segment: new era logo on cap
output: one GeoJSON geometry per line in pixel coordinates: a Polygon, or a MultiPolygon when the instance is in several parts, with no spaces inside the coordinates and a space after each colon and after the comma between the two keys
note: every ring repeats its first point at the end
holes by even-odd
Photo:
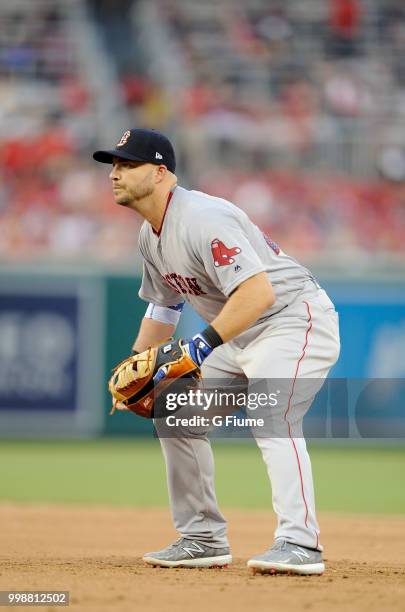
{"type": "Polygon", "coordinates": [[[156,152],[155,157],[155,159],[163,159],[163,156],[158,152],[156,152]]]}

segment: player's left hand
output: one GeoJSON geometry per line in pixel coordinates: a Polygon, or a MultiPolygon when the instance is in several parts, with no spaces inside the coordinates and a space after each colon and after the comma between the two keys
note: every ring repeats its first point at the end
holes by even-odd
{"type": "Polygon", "coordinates": [[[129,410],[127,406],[122,402],[115,400],[113,400],[112,403],[111,412],[110,410],[110,415],[114,414],[115,410],[122,411],[127,411],[129,410]]]}
{"type": "Polygon", "coordinates": [[[165,389],[179,379],[186,377],[196,379],[200,378],[200,368],[196,359],[201,359],[194,349],[180,340],[170,340],[154,347],[150,347],[144,352],[130,356],[115,367],[109,382],[109,389],[114,399],[112,414],[115,409],[122,410],[127,409],[141,416],[148,418],[153,418],[155,401],[165,389]],[[193,351],[194,359],[191,355],[190,347],[193,351]]]}

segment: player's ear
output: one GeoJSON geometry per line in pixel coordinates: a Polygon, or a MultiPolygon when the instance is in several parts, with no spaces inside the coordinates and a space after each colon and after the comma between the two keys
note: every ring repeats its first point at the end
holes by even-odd
{"type": "Polygon", "coordinates": [[[155,175],[156,183],[160,183],[165,177],[166,176],[168,171],[166,167],[167,166],[160,164],[162,165],[156,166],[155,175]]]}

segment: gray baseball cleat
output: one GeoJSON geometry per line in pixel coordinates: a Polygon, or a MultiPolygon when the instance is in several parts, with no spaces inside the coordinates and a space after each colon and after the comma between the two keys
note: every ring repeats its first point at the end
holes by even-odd
{"type": "Polygon", "coordinates": [[[251,558],[247,563],[248,567],[252,568],[253,572],[268,573],[286,573],[306,575],[316,574],[319,575],[323,573],[325,568],[322,557],[322,553],[320,551],[304,547],[287,541],[283,539],[277,539],[271,548],[264,553],[251,558]]]}
{"type": "Polygon", "coordinates": [[[150,565],[164,567],[180,567],[199,568],[224,567],[232,562],[232,558],[229,547],[221,548],[214,548],[202,542],[185,538],[182,537],[178,540],[166,548],[156,552],[147,553],[143,556],[143,560],[150,565]]]}

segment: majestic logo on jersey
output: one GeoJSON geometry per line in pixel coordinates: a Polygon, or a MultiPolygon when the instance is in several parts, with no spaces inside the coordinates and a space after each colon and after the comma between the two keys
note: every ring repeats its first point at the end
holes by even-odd
{"type": "Polygon", "coordinates": [[[216,267],[228,265],[235,263],[233,256],[239,254],[242,250],[238,247],[233,247],[229,248],[225,246],[225,244],[216,238],[211,243],[211,250],[214,261],[214,264],[216,267]]]}
{"type": "Polygon", "coordinates": [[[263,236],[266,242],[271,249],[278,255],[280,254],[280,248],[277,243],[276,243],[267,235],[263,233],[263,236]]]}
{"type": "Polygon", "coordinates": [[[181,275],[175,273],[165,274],[163,278],[170,286],[170,287],[180,294],[189,294],[198,296],[201,295],[205,295],[206,293],[200,286],[196,278],[192,277],[184,277],[181,275]]]}
{"type": "Polygon", "coordinates": [[[130,136],[130,131],[128,130],[124,132],[124,133],[119,141],[116,146],[119,147],[125,145],[128,140],[130,136]]]}

